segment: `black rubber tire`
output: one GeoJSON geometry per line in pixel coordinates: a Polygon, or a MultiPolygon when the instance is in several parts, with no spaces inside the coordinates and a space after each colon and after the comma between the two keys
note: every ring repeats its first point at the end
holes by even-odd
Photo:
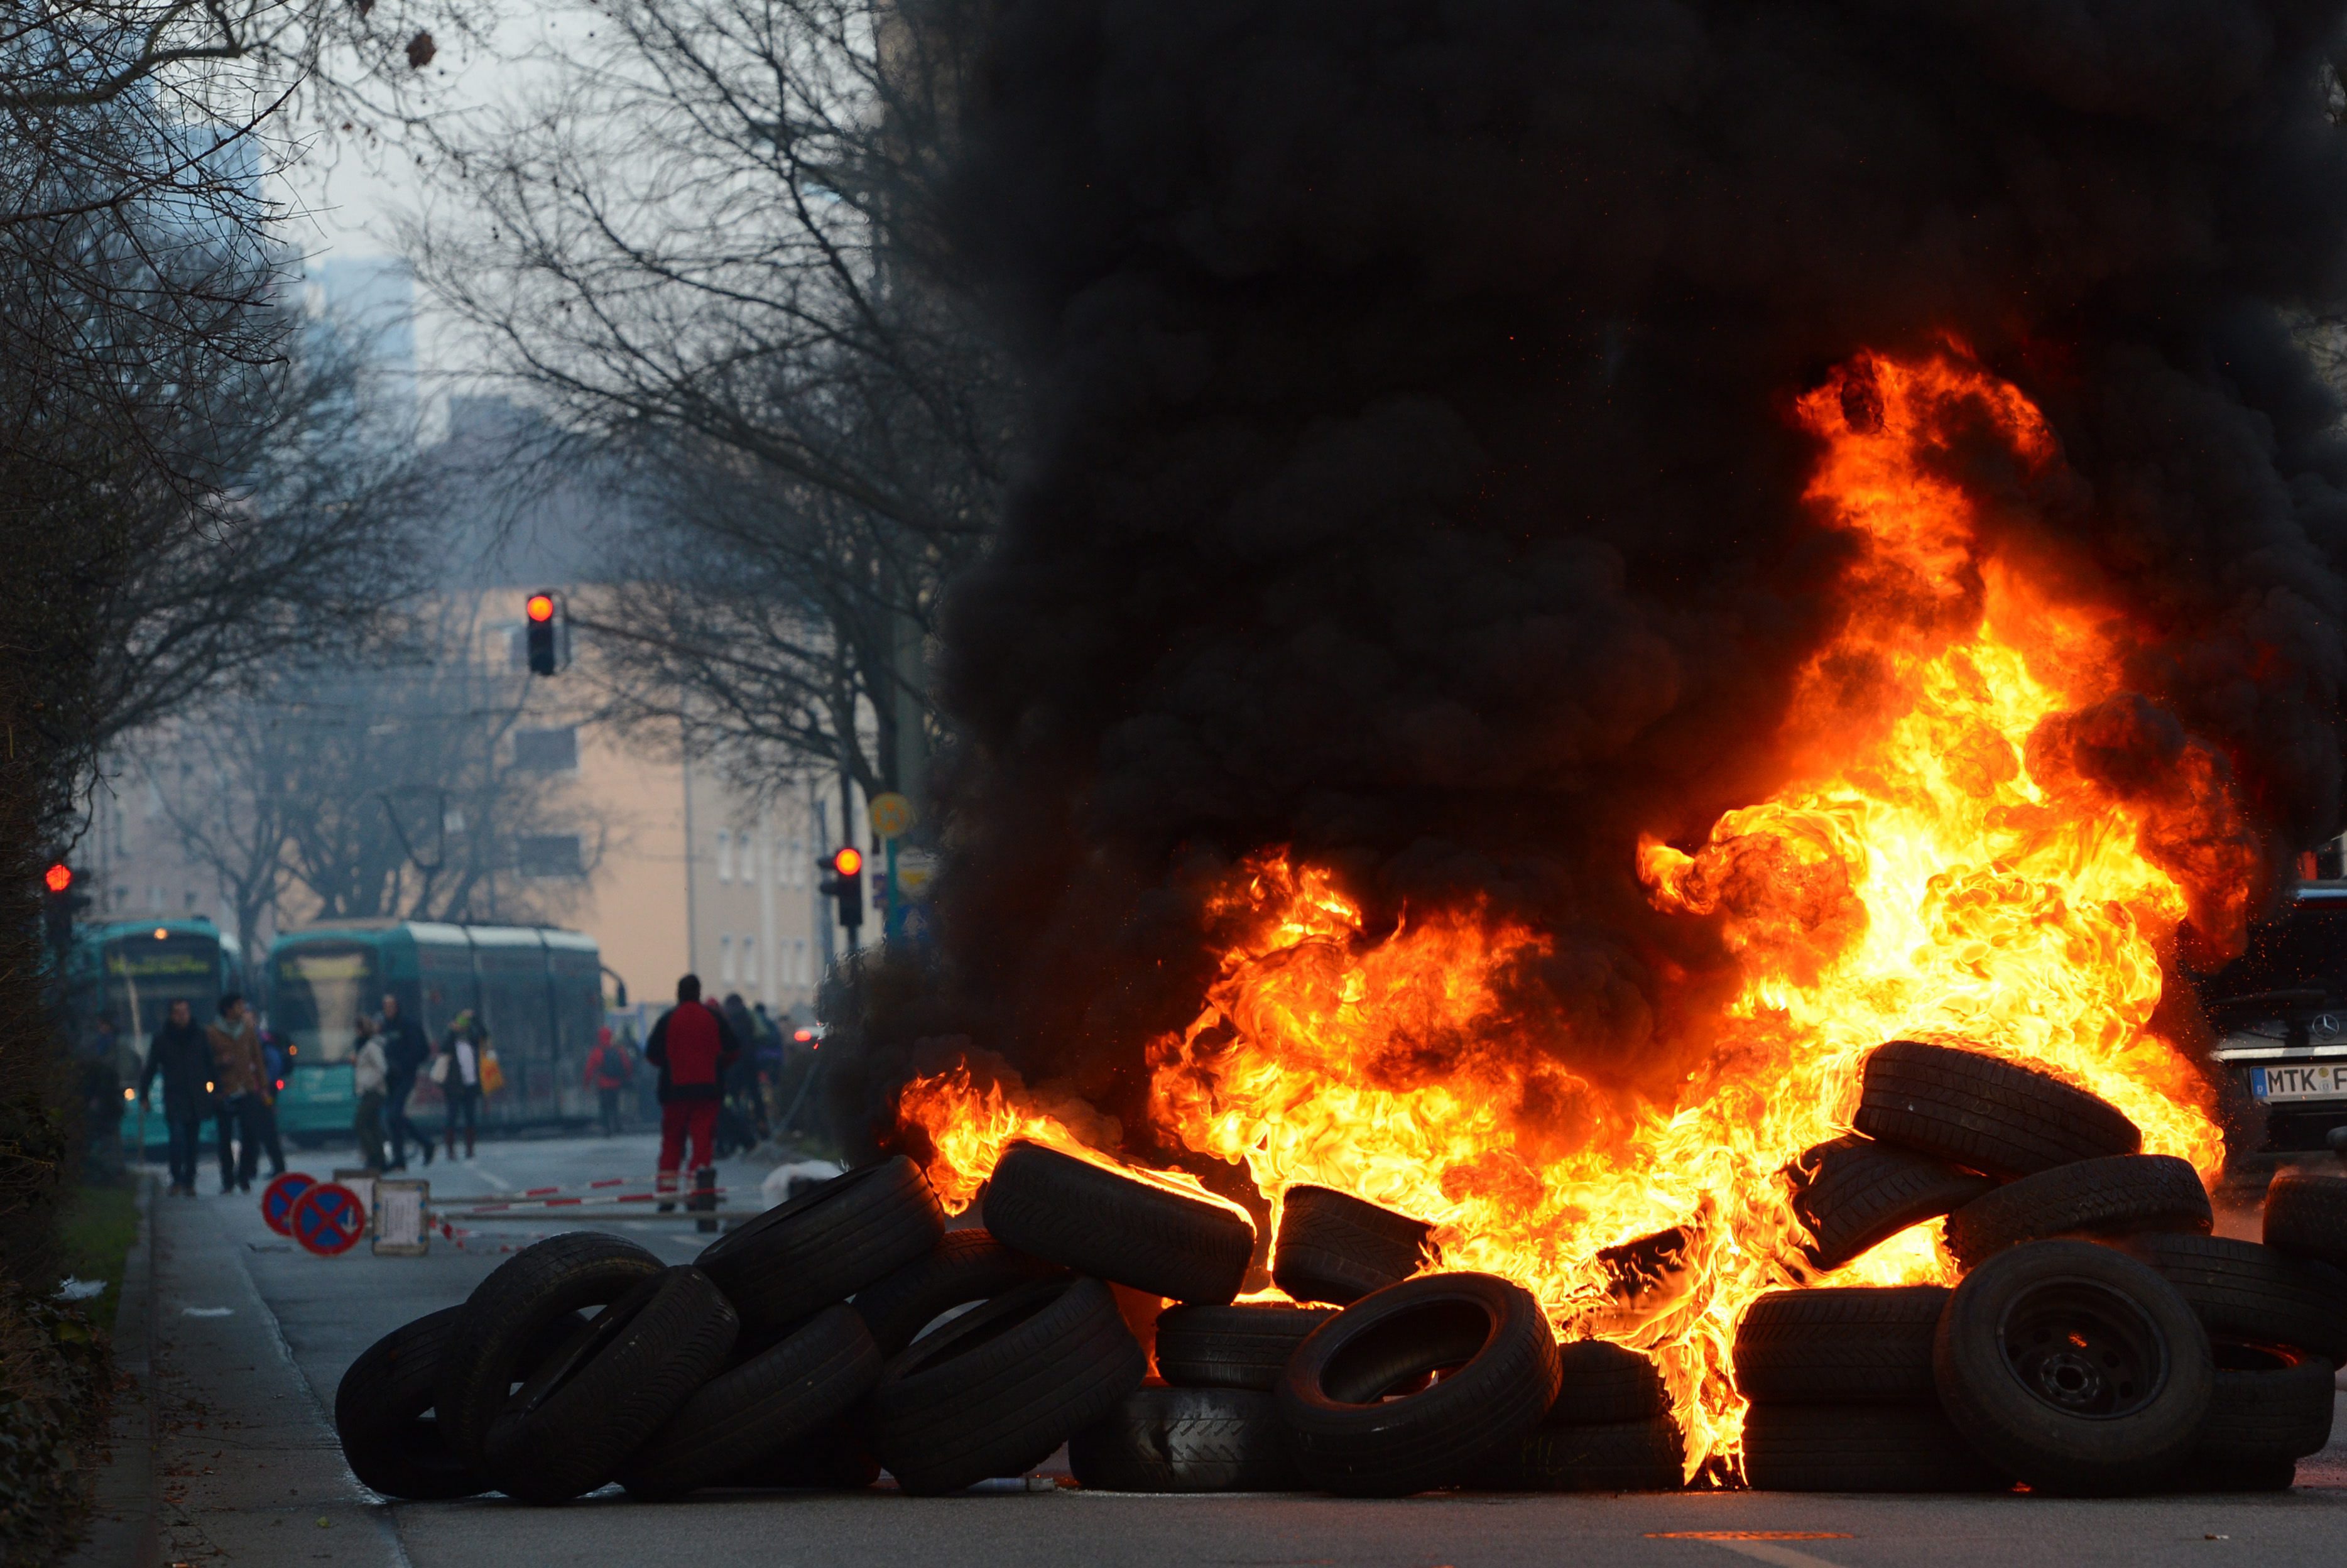
{"type": "Polygon", "coordinates": [[[1753,1489],[1766,1491],[1850,1492],[1983,1492],[2007,1491],[2011,1483],[1978,1456],[1935,1402],[1916,1405],[1856,1406],[1781,1404],[1754,1408],[1745,1419],[1743,1459],[1745,1480],[1753,1489]]]}
{"type": "Polygon", "coordinates": [[[525,1354],[551,1324],[583,1308],[607,1307],[663,1271],[660,1260],[641,1246],[616,1236],[582,1232],[555,1236],[527,1247],[497,1266],[477,1286],[465,1303],[463,1328],[444,1361],[434,1408],[450,1450],[474,1472],[487,1474],[487,1440],[491,1420],[505,1408],[515,1383],[523,1380],[525,1354]]]}
{"type": "Polygon", "coordinates": [[[1077,1482],[1089,1489],[1138,1492],[1266,1491],[1296,1490],[1302,1484],[1287,1450],[1272,1394],[1248,1389],[1146,1387],[1124,1398],[1109,1414],[1075,1433],[1068,1442],[1070,1465],[1077,1482]]]}
{"type": "Polygon", "coordinates": [[[846,1173],[757,1216],[711,1243],[694,1261],[727,1294],[753,1340],[772,1338],[931,1252],[944,1236],[943,1209],[918,1165],[900,1156],[846,1173]]]}
{"type": "Polygon", "coordinates": [[[1478,1491],[1643,1492],[1680,1491],[1684,1485],[1684,1442],[1679,1428],[1670,1417],[1659,1416],[1629,1422],[1571,1426],[1550,1423],[1538,1427],[1477,1468],[1467,1484],[1478,1491]]]}
{"type": "Polygon", "coordinates": [[[1898,1040],[1875,1050],[1865,1061],[1856,1130],[1873,1138],[1994,1175],[2015,1178],[2079,1160],[2139,1152],[2141,1133],[2125,1115],[2101,1099],[2039,1071],[1987,1054],[1917,1041],[1898,1040]]]}
{"type": "Polygon", "coordinates": [[[991,1174],[983,1201],[987,1226],[999,1242],[1019,1251],[1140,1291],[1184,1302],[1229,1303],[1241,1288],[1255,1243],[1255,1227],[1243,1212],[1021,1140],[1011,1143],[991,1174]]]}
{"type": "Polygon", "coordinates": [[[2172,1156],[2136,1154],[2080,1161],[2015,1180],[1958,1209],[1946,1223],[1948,1249],[1966,1269],[2009,1245],[2068,1234],[2118,1235],[2142,1231],[2207,1233],[2213,1225],[2213,1211],[2198,1175],[2188,1162],[2172,1156]]]}
{"type": "Polygon", "coordinates": [[[885,1358],[900,1352],[938,1318],[953,1308],[989,1299],[1030,1283],[1066,1276],[1066,1269],[1004,1246],[984,1229],[973,1228],[948,1232],[937,1247],[856,1294],[852,1304],[865,1320],[874,1341],[885,1358]]]}
{"type": "Polygon", "coordinates": [[[654,1501],[677,1498],[701,1488],[723,1485],[737,1475],[763,1469],[794,1442],[841,1418],[876,1382],[884,1359],[856,1310],[844,1304],[822,1311],[771,1349],[708,1380],[632,1455],[618,1474],[630,1494],[654,1501]]]}
{"type": "Polygon", "coordinates": [[[861,1429],[871,1450],[908,1493],[955,1492],[987,1478],[1020,1473],[1040,1463],[1072,1434],[1102,1418],[1143,1383],[1147,1358],[1127,1328],[1108,1286],[1094,1278],[1043,1281],[999,1296],[918,1340],[888,1362],[862,1408],[861,1429]]]}
{"type": "Polygon", "coordinates": [[[666,1269],[608,1307],[548,1365],[536,1372],[491,1422],[487,1445],[487,1473],[495,1488],[519,1501],[545,1505],[567,1501],[608,1483],[639,1448],[722,1368],[739,1330],[738,1318],[722,1291],[697,1267],[666,1269]]]}
{"type": "Polygon", "coordinates": [[[1493,1275],[1460,1272],[1421,1276],[1381,1289],[1348,1307],[1308,1336],[1291,1357],[1276,1394],[1300,1473],[1310,1486],[1344,1495],[1395,1496],[1463,1483],[1541,1424],[1555,1401],[1560,1378],[1557,1347],[1544,1314],[1528,1291],[1493,1275]],[[1447,1369],[1432,1385],[1391,1399],[1384,1396],[1438,1368],[1447,1369]]]}
{"type": "Polygon", "coordinates": [[[2347,1269],[2347,1176],[2286,1171],[2274,1178],[2265,1196],[2262,1235],[2265,1245],[2291,1255],[2347,1269]]]}
{"type": "Polygon", "coordinates": [[[1430,1225],[1323,1186],[1299,1185],[1286,1189],[1270,1269],[1275,1283],[1296,1301],[1346,1305],[1432,1266],[1438,1256],[1430,1225]]]}
{"type": "Polygon", "coordinates": [[[2306,1351],[2336,1362],[2347,1358],[2347,1284],[2337,1273],[2260,1245],[2224,1237],[2189,1235],[2141,1234],[2115,1244],[2154,1268],[2180,1292],[2213,1337],[2306,1351]]]}
{"type": "Polygon", "coordinates": [[[1274,1303],[1177,1306],[1165,1309],[1155,1321],[1154,1355],[1158,1374],[1173,1386],[1225,1388],[1268,1391],[1276,1388],[1290,1356],[1309,1334],[1335,1315],[1335,1309],[1274,1303]]]}
{"type": "Polygon", "coordinates": [[[1560,1386],[1545,1420],[1551,1426],[1605,1426],[1633,1423],[1672,1413],[1671,1400],[1655,1361],[1645,1354],[1604,1340],[1586,1339],[1565,1344],[1559,1347],[1560,1386]]]}
{"type": "Polygon", "coordinates": [[[2204,1467],[2292,1465],[2299,1459],[2320,1452],[2329,1444],[2335,1406],[2335,1365],[2323,1358],[2275,1348],[2219,1341],[2213,1348],[2217,1369],[2212,1401],[2200,1427],[2195,1455],[2187,1471],[2204,1467]]]}
{"type": "MultiPolygon", "coordinates": [[[[449,1449],[432,1410],[446,1355],[460,1333],[465,1309],[461,1304],[418,1318],[376,1341],[347,1368],[335,1391],[334,1421],[346,1462],[361,1482],[382,1495],[416,1501],[447,1500],[476,1495],[490,1489],[487,1478],[464,1464],[449,1449]]],[[[573,1314],[550,1322],[521,1358],[525,1374],[559,1349],[588,1319],[573,1314]]]]}
{"type": "Polygon", "coordinates": [[[1956,1286],[1941,1318],[1934,1345],[1935,1385],[1948,1417],[1985,1462],[2044,1492],[2113,1496],[2155,1489],[2178,1472],[2192,1449],[2213,1393],[2214,1368],[2208,1336],[2178,1290],[2147,1266],[2112,1248],[2079,1240],[2026,1243],[1994,1255],[1956,1286]],[[2106,1370],[2113,1354],[2122,1354],[2116,1374],[2106,1370]]]}
{"type": "Polygon", "coordinates": [[[1755,1406],[1929,1405],[1937,1399],[1933,1371],[1933,1336],[1951,1292],[1939,1285],[1891,1287],[1827,1287],[1769,1293],[1756,1299],[1738,1326],[1732,1349],[1737,1389],[1755,1406]]]}
{"type": "Polygon", "coordinates": [[[1787,1172],[1794,1186],[1793,1207],[1812,1235],[1802,1252],[1812,1267],[1823,1273],[1840,1268],[1895,1234],[1951,1213],[1993,1189],[1993,1179],[1923,1153],[1853,1134],[1812,1146],[1787,1172]]]}

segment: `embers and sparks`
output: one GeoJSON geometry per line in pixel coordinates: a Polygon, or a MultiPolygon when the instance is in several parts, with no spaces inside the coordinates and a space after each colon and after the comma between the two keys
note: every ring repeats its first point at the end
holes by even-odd
{"type": "MultiPolygon", "coordinates": [[[[1850,543],[1840,629],[1805,668],[1780,735],[1792,782],[1766,802],[1728,813],[1692,851],[1645,841],[1636,868],[1657,908],[1717,920],[1742,976],[1693,1072],[1658,1093],[1590,1081],[1511,1016],[1510,968],[1546,950],[1545,936],[1471,907],[1412,912],[1389,936],[1366,939],[1360,913],[1323,871],[1267,852],[1225,896],[1252,934],[1227,954],[1195,1022],[1153,1048],[1152,1120],[1188,1149],[1242,1164],[1268,1201],[1301,1182],[1334,1187],[1435,1224],[1444,1267],[1491,1270],[1531,1287],[1566,1335],[1600,1334],[1655,1353],[1674,1389],[1693,1468],[1714,1457],[1733,1467],[1742,1419],[1728,1355],[1737,1321],[1758,1293],[1807,1281],[1783,1170],[1805,1149],[1848,1129],[1865,1052],[1893,1037],[1935,1038],[2028,1061],[2105,1096],[2144,1129],[2145,1148],[2213,1167],[2222,1151],[2195,1074],[2148,1027],[2164,983],[2161,958],[2187,917],[2222,943],[2239,929],[2256,867],[2217,759],[2180,740],[2158,762],[2167,789],[2119,798],[2096,784],[2096,759],[2132,743],[2118,664],[2133,633],[2109,608],[2058,600],[1989,543],[1950,452],[1985,435],[2023,483],[2059,466],[2052,434],[2022,394],[1954,353],[1910,362],[1860,355],[1797,405],[1823,451],[1807,498],[1850,543]],[[1669,1244],[1618,1250],[1665,1231],[1669,1244]]],[[[968,1090],[916,1082],[899,1110],[937,1144],[947,1201],[965,1204],[1009,1136],[1080,1143],[1061,1122],[968,1090]]],[[[1920,1226],[1848,1266],[1835,1282],[1898,1283],[1952,1277],[1932,1231],[1920,1226]]]]}

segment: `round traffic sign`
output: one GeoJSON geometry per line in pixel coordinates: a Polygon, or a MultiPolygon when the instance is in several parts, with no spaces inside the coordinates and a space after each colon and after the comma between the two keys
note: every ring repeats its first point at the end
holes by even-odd
{"type": "Polygon", "coordinates": [[[870,798],[867,809],[873,832],[884,839],[894,839],[909,831],[917,820],[917,814],[910,799],[897,792],[888,792],[870,798]]]}
{"type": "Polygon", "coordinates": [[[290,1219],[294,1238],[306,1249],[322,1255],[336,1255],[354,1245],[365,1230],[365,1212],[356,1194],[340,1184],[331,1182],[311,1185],[295,1203],[290,1219]]]}
{"type": "Polygon", "coordinates": [[[279,1235],[292,1235],[291,1214],[295,1203],[315,1183],[308,1173],[289,1171],[282,1173],[266,1185],[261,1198],[261,1211],[266,1224],[279,1235]]]}

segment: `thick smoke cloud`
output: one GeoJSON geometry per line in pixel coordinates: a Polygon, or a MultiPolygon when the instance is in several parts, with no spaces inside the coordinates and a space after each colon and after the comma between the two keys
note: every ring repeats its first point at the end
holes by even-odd
{"type": "Polygon", "coordinates": [[[1810,456],[1786,403],[1856,349],[1922,350],[1952,332],[2046,408],[2077,481],[2061,506],[2031,505],[2013,525],[2131,607],[2147,630],[2131,701],[2222,753],[2278,855],[2337,828],[2347,522],[2337,405],[2298,346],[2301,318],[2341,298],[2347,137],[2332,121],[2337,0],[1926,0],[1926,4],[1494,0],[1004,0],[985,18],[947,228],[1031,366],[1040,448],[991,560],[953,596],[945,645],[947,700],[965,741],[948,784],[951,858],[940,907],[949,989],[911,1010],[872,1000],[876,1068],[900,1071],[916,1033],[962,1030],[1024,1068],[1130,1112],[1147,1037],[1188,1020],[1211,967],[1200,897],[1236,856],[1276,843],[1334,866],[1383,921],[1411,902],[1481,895],[1557,932],[1556,958],[1523,984],[1551,1048],[1621,1081],[1667,1080],[1678,1018],[1700,1015],[1721,958],[1701,923],[1653,915],[1631,873],[1637,831],[1686,840],[1774,783],[1767,744],[1798,662],[1833,628],[1830,580],[1843,548],[1798,503],[1810,456]]]}

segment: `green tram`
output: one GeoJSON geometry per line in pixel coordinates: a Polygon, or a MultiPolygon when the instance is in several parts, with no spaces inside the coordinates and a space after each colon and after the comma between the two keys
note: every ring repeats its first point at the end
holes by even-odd
{"type": "MultiPolygon", "coordinates": [[[[589,936],[556,928],[356,918],[313,926],[278,936],[269,957],[267,1003],[270,1028],[290,1050],[287,1081],[276,1104],[280,1131],[289,1142],[306,1147],[351,1137],[355,1109],[352,1063],[359,1017],[379,1015],[384,995],[396,996],[403,1014],[418,1020],[436,1046],[456,1014],[470,1009],[485,1027],[506,1081],[481,1106],[482,1126],[548,1125],[589,1119],[592,1095],[582,1085],[584,1061],[604,1020],[599,947],[589,936]]],[[[408,1102],[411,1114],[430,1127],[440,1118],[440,1091],[425,1076],[408,1102]]]]}
{"type": "MultiPolygon", "coordinates": [[[[199,917],[81,923],[77,926],[65,967],[65,1002],[69,1042],[77,1061],[108,1057],[128,1101],[142,1071],[149,1044],[174,1001],[186,1000],[198,1025],[213,1020],[220,996],[241,988],[241,968],[232,946],[224,944],[211,921],[199,917]]],[[[128,1102],[120,1130],[127,1148],[144,1143],[160,1152],[166,1141],[159,1086],[153,1097],[155,1112],[144,1117],[128,1102]]]]}

